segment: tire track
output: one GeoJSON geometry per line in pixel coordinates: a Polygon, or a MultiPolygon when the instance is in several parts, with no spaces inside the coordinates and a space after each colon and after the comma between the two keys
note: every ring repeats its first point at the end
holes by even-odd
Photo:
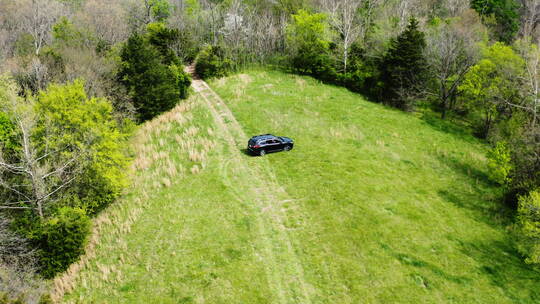
{"type": "Polygon", "coordinates": [[[220,134],[227,144],[228,153],[224,157],[220,170],[225,183],[232,191],[236,199],[249,205],[250,212],[255,218],[258,238],[256,242],[261,251],[262,257],[267,279],[275,298],[272,302],[279,303],[310,303],[310,286],[305,280],[302,265],[295,251],[294,246],[284,224],[285,215],[281,207],[282,202],[291,200],[284,188],[279,185],[267,159],[259,158],[248,165],[245,158],[241,156],[241,150],[248,139],[242,128],[230,110],[219,96],[203,81],[194,77],[192,85],[196,93],[202,96],[214,118],[215,123],[221,130],[220,134]],[[224,158],[230,156],[229,160],[224,158]]]}

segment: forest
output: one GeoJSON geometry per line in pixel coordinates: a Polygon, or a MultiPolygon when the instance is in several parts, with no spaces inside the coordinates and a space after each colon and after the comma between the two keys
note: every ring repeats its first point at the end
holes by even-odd
{"type": "Polygon", "coordinates": [[[375,102],[412,115],[426,115],[456,133],[469,133],[485,142],[490,148],[487,154],[490,181],[500,189],[500,214],[512,222],[508,231],[525,263],[533,270],[540,264],[540,3],[536,0],[147,0],[0,0],[0,228],[0,303],[49,303],[50,280],[63,272],[83,254],[91,234],[93,221],[99,213],[117,200],[129,184],[133,153],[126,144],[140,126],[184,102],[192,92],[192,77],[184,68],[192,65],[201,79],[216,79],[254,67],[313,77],[323,83],[346,88],[375,102]]]}

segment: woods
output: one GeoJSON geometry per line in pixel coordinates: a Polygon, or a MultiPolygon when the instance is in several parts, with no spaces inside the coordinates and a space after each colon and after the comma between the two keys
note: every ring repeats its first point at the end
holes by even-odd
{"type": "Polygon", "coordinates": [[[123,146],[137,125],[171,109],[188,97],[191,80],[184,67],[193,63],[198,76],[204,78],[221,77],[250,66],[264,66],[313,77],[370,97],[372,101],[427,116],[436,116],[485,140],[493,148],[488,155],[492,182],[498,184],[506,194],[501,200],[501,209],[510,208],[516,215],[514,219],[517,246],[527,262],[538,265],[540,256],[539,219],[535,212],[540,184],[540,5],[535,0],[450,0],[442,1],[420,0],[277,0],[246,1],[238,0],[24,0],[20,1],[0,0],[0,182],[2,198],[0,205],[0,267],[29,286],[0,289],[10,299],[21,297],[33,302],[44,289],[39,283],[39,276],[49,278],[66,269],[83,252],[93,216],[115,200],[129,183],[130,154],[123,146]]]}

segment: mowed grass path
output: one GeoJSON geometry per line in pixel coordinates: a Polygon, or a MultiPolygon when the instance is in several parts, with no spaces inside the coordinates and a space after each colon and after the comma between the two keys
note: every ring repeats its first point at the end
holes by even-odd
{"type": "MultiPolygon", "coordinates": [[[[271,71],[255,71],[214,81],[210,84],[227,104],[247,134],[273,133],[294,138],[296,147],[292,152],[268,155],[279,182],[294,200],[283,205],[287,215],[287,228],[301,260],[305,277],[311,287],[311,300],[316,303],[540,303],[540,274],[523,263],[506,230],[508,226],[498,201],[498,191],[486,178],[485,146],[471,136],[456,131],[432,119],[425,120],[363,100],[360,96],[341,88],[324,85],[313,79],[271,71]]],[[[256,157],[248,162],[259,162],[256,157]]]]}
{"type": "Polygon", "coordinates": [[[485,146],[470,136],[442,131],[435,119],[430,122],[365,101],[359,95],[306,78],[269,71],[255,71],[211,82],[226,104],[194,94],[188,102],[142,127],[132,142],[136,158],[133,170],[134,183],[123,199],[106,210],[98,219],[95,244],[79,270],[56,281],[59,289],[73,287],[64,297],[64,302],[97,303],[534,303],[540,301],[538,287],[540,275],[521,262],[506,231],[507,223],[497,202],[499,193],[486,179],[485,146]],[[294,137],[296,146],[292,152],[272,154],[263,158],[244,155],[246,136],[268,132],[294,137]]]}

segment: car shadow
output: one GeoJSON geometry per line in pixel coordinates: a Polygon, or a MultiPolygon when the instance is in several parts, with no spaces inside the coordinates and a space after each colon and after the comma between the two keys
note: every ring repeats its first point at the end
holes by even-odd
{"type": "Polygon", "coordinates": [[[251,156],[256,156],[252,154],[251,154],[247,148],[242,148],[244,149],[240,149],[240,150],[244,155],[251,156]]]}

